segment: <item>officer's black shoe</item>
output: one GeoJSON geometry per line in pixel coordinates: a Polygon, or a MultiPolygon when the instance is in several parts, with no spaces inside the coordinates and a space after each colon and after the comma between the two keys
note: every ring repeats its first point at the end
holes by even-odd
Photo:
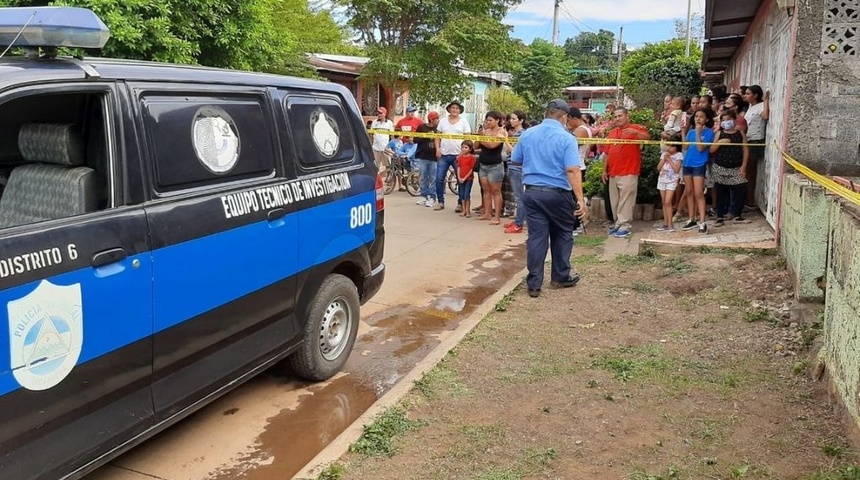
{"type": "Polygon", "coordinates": [[[538,290],[529,289],[528,292],[529,297],[534,298],[536,298],[540,296],[541,292],[541,290],[537,289],[538,290]]]}
{"type": "Polygon", "coordinates": [[[569,288],[575,286],[579,281],[581,277],[577,274],[572,274],[567,280],[557,281],[551,281],[551,288],[569,288]]]}

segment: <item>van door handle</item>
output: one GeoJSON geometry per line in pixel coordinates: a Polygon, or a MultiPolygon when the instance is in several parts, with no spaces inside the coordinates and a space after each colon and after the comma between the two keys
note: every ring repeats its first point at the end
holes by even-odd
{"type": "Polygon", "coordinates": [[[273,221],[278,220],[286,216],[286,210],[282,208],[277,208],[268,212],[267,217],[268,221],[273,221]]]}
{"type": "Polygon", "coordinates": [[[123,248],[114,248],[106,250],[94,254],[91,260],[91,265],[96,268],[118,262],[126,258],[127,254],[123,248]]]}

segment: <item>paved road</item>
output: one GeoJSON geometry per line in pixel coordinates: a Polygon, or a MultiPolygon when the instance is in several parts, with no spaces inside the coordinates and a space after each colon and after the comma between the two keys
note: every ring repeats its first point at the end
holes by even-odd
{"type": "Polygon", "coordinates": [[[342,374],[323,384],[307,384],[273,368],[211,405],[88,476],[85,480],[282,480],[292,476],[407,373],[438,344],[440,337],[458,328],[460,320],[524,267],[524,235],[505,235],[500,227],[476,220],[458,217],[451,209],[439,212],[415,205],[415,199],[397,191],[386,198],[386,282],[377,296],[362,308],[362,322],[356,347],[342,374]]]}

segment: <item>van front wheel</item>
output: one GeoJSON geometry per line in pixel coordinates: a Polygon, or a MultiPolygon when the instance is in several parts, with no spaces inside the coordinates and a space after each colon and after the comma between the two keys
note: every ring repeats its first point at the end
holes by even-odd
{"type": "Polygon", "coordinates": [[[357,290],[351,279],[339,274],[332,274],[325,279],[310,305],[309,316],[305,325],[305,340],[301,347],[289,357],[289,362],[294,372],[301,377],[314,381],[322,381],[328,379],[341,370],[352,350],[357,334],[359,319],[359,299],[357,290]]]}

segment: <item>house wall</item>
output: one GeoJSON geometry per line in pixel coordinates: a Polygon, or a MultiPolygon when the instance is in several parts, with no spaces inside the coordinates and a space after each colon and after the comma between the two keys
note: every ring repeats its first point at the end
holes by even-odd
{"type": "Polygon", "coordinates": [[[860,175],[860,131],[848,118],[853,118],[860,107],[860,20],[860,3],[856,0],[798,0],[796,11],[798,17],[797,46],[794,53],[795,71],[788,132],[788,150],[797,159],[819,173],[831,175],[854,176],[860,175]]]}
{"type": "Polygon", "coordinates": [[[837,393],[837,400],[849,415],[854,426],[860,426],[860,358],[860,290],[860,207],[854,206],[843,200],[830,199],[830,237],[827,270],[826,296],[824,322],[824,348],[822,352],[831,389],[837,393]]]}

